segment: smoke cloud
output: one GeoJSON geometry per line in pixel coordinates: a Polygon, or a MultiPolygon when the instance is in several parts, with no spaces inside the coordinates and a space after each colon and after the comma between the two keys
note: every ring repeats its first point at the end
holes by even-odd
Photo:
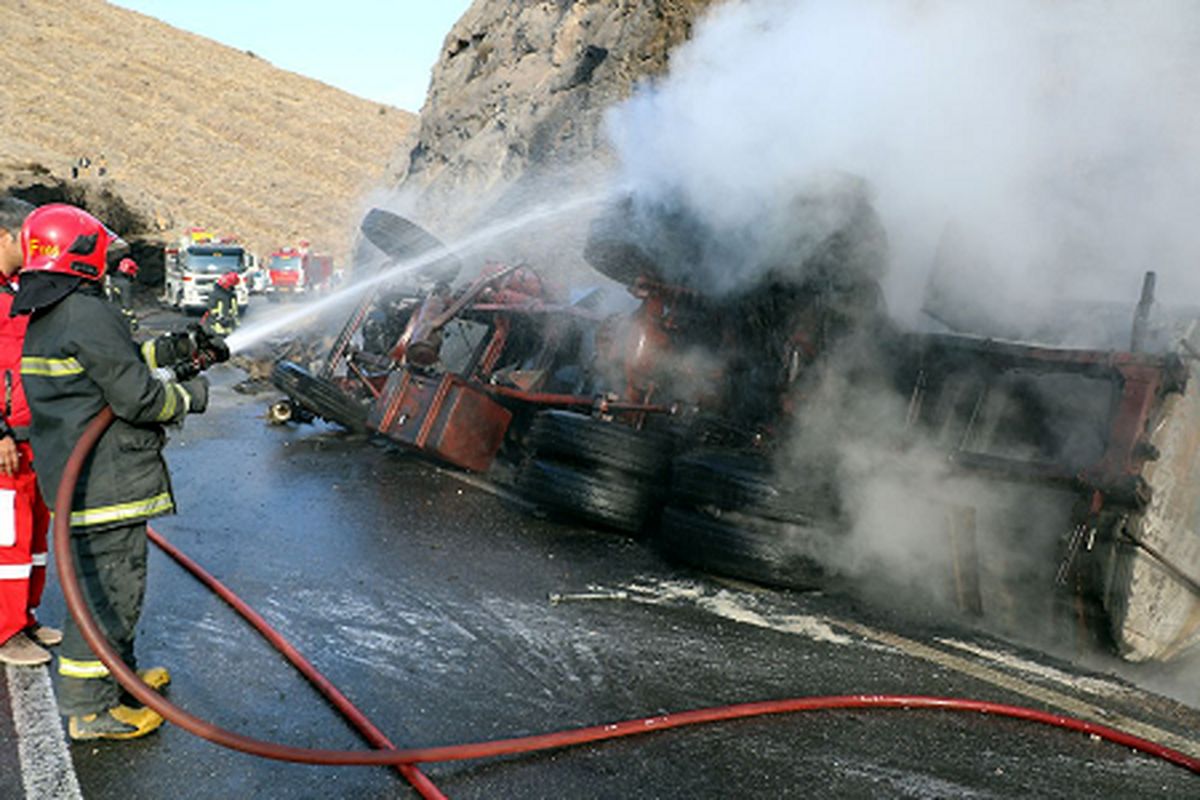
{"type": "Polygon", "coordinates": [[[680,198],[717,231],[753,230],[813,178],[836,170],[867,179],[891,242],[891,270],[885,286],[894,315],[915,322],[942,239],[951,228],[960,243],[949,269],[940,269],[938,300],[1020,329],[1056,313],[1061,298],[1135,301],[1144,269],[1158,270],[1161,288],[1175,297],[1198,296],[1200,274],[1194,267],[1200,228],[1193,220],[1200,189],[1200,8],[1186,1],[952,2],[945,0],[818,2],[748,0],[720,5],[698,26],[694,38],[673,54],[670,74],[612,111],[607,122],[628,185],[644,197],[680,198]]]}
{"type": "MultiPolygon", "coordinates": [[[[1106,302],[1133,309],[1145,270],[1157,270],[1159,289],[1178,301],[1200,296],[1200,227],[1193,219],[1200,202],[1200,5],[1180,0],[1109,1],[813,0],[735,0],[716,6],[672,57],[670,72],[610,111],[605,122],[620,163],[619,181],[648,206],[680,208],[731,246],[718,250],[720,264],[699,257],[693,267],[716,293],[756,283],[772,262],[762,254],[813,222],[795,214],[797,196],[835,176],[858,176],[868,185],[889,241],[888,271],[882,282],[893,319],[922,328],[949,319],[961,330],[1031,339],[1072,304],[1106,302]]],[[[1068,534],[1072,498],[1067,493],[969,480],[949,467],[944,452],[904,438],[907,397],[847,383],[835,364],[811,390],[787,457],[803,459],[832,452],[850,522],[843,545],[823,559],[833,572],[859,577],[881,575],[912,590],[909,598],[948,600],[948,516],[970,508],[980,532],[981,589],[987,597],[1019,598],[1019,605],[984,610],[1027,633],[1046,623],[1045,637],[1063,636],[1050,625],[1057,538],[1068,534]]],[[[1080,329],[1066,343],[1110,347],[1095,331],[1080,329]]],[[[1127,347],[1130,316],[1116,314],[1127,347]]],[[[816,220],[817,239],[831,221],[816,220]]]]}

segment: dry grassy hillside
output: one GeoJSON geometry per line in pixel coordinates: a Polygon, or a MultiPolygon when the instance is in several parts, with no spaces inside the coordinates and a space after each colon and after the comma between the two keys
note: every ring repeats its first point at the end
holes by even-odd
{"type": "Polygon", "coordinates": [[[2,0],[0,10],[0,191],[16,186],[50,187],[41,197],[60,195],[93,206],[129,206],[126,234],[166,238],[194,224],[237,233],[255,249],[267,249],[305,237],[323,251],[347,252],[364,193],[380,183],[387,160],[415,123],[413,114],[362,99],[276,67],[261,59],[98,0],[2,0]],[[72,163],[87,155],[94,165],[77,179],[71,177],[72,163]],[[101,155],[107,163],[106,176],[95,175],[101,155]]]}

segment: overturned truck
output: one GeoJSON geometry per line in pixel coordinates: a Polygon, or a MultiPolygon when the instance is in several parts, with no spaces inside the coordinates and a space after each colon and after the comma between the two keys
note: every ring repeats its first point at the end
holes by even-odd
{"type": "Polygon", "coordinates": [[[1048,348],[960,336],[926,335],[913,342],[916,360],[910,371],[912,421],[937,445],[953,468],[992,485],[1024,485],[1058,498],[1025,533],[1024,541],[1046,560],[1038,578],[1051,583],[1063,613],[1129,661],[1168,660],[1195,643],[1200,632],[1200,534],[1200,379],[1193,354],[1200,345],[1200,334],[1193,323],[1168,353],[1048,348]]]}
{"type": "Polygon", "coordinates": [[[472,280],[452,289],[461,265],[432,236],[407,220],[376,208],[362,223],[365,237],[392,260],[416,264],[402,283],[381,283],[353,312],[317,370],[279,362],[272,379],[289,397],[274,412],[279,419],[320,416],[352,430],[378,434],[459,468],[484,472],[503,461],[524,497],[547,511],[649,538],[669,558],[709,572],[801,590],[856,574],[854,528],[864,525],[845,445],[855,425],[815,438],[831,407],[847,416],[856,408],[849,395],[897,397],[899,413],[881,416],[869,446],[888,451],[897,470],[917,450],[936,464],[933,482],[908,492],[939,512],[916,556],[943,569],[945,596],[959,608],[1013,630],[1042,619],[1133,661],[1171,659],[1200,639],[1200,333],[1191,325],[1146,353],[1148,281],[1128,351],[1049,347],[954,333],[899,332],[888,319],[878,284],[886,259],[886,238],[861,186],[846,180],[800,196],[787,212],[823,220],[760,252],[749,279],[730,284],[715,265],[730,263],[731,251],[680,207],[623,198],[594,221],[584,256],[598,271],[625,285],[638,304],[632,312],[602,315],[586,294],[568,303],[531,268],[490,265],[472,280]]]}

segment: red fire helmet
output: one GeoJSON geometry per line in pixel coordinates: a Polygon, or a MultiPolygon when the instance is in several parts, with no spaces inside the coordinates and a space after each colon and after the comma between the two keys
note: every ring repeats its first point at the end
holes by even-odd
{"type": "Polygon", "coordinates": [[[28,215],[21,229],[20,241],[23,257],[22,271],[41,271],[72,275],[95,281],[102,280],[107,266],[106,259],[110,245],[122,242],[117,236],[92,215],[77,207],[64,204],[49,204],[38,208],[28,215]]]}
{"type": "Polygon", "coordinates": [[[139,268],[136,262],[131,258],[126,257],[120,260],[118,267],[119,272],[126,275],[131,278],[137,278],[139,268]]]}
{"type": "Polygon", "coordinates": [[[217,281],[217,285],[224,289],[231,290],[238,285],[240,281],[240,277],[237,272],[230,271],[223,274],[217,281]]]}

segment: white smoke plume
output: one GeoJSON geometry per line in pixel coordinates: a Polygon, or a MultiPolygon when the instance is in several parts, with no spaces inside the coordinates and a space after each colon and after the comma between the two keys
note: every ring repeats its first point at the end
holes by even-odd
{"type": "MultiPolygon", "coordinates": [[[[1123,301],[1131,310],[1146,270],[1158,271],[1160,292],[1185,303],[1200,298],[1200,227],[1194,219],[1200,207],[1200,5],[1184,0],[733,0],[716,6],[672,57],[670,72],[608,113],[608,133],[620,159],[622,183],[650,202],[685,206],[712,230],[748,243],[805,220],[778,218],[801,188],[834,173],[865,178],[891,243],[884,288],[893,318],[906,325],[930,324],[921,311],[955,319],[966,330],[1028,336],[1077,301],[1123,301]]],[[[907,397],[847,391],[835,375],[815,393],[799,432],[795,453],[835,452],[852,529],[844,547],[827,566],[857,576],[880,571],[926,595],[946,574],[946,510],[973,508],[981,529],[1002,527],[1007,538],[979,540],[987,580],[1011,582],[1009,597],[1053,587],[1054,543],[1044,531],[1066,532],[1069,502],[1051,492],[1000,489],[953,474],[940,453],[898,442],[907,397]]],[[[758,280],[762,260],[727,258],[722,275],[702,264],[717,291],[758,280]]],[[[1044,623],[1048,593],[1022,607],[986,610],[1044,623]]],[[[1097,345],[1087,333],[1071,343],[1097,345]]]]}
{"type": "Polygon", "coordinates": [[[949,299],[993,318],[1027,324],[1054,311],[1060,297],[1135,300],[1143,270],[1157,269],[1160,289],[1177,298],[1200,295],[1200,272],[1194,268],[1200,229],[1194,221],[1200,193],[1200,8],[1187,0],[1004,0],[848,0],[737,0],[719,6],[699,25],[692,40],[673,54],[670,74],[610,113],[608,129],[622,161],[625,181],[646,196],[677,194],[717,229],[751,228],[815,175],[843,171],[868,179],[891,242],[892,262],[886,289],[894,314],[911,321],[925,298],[925,284],[947,225],[968,234],[971,257],[950,271],[949,299]]]}

